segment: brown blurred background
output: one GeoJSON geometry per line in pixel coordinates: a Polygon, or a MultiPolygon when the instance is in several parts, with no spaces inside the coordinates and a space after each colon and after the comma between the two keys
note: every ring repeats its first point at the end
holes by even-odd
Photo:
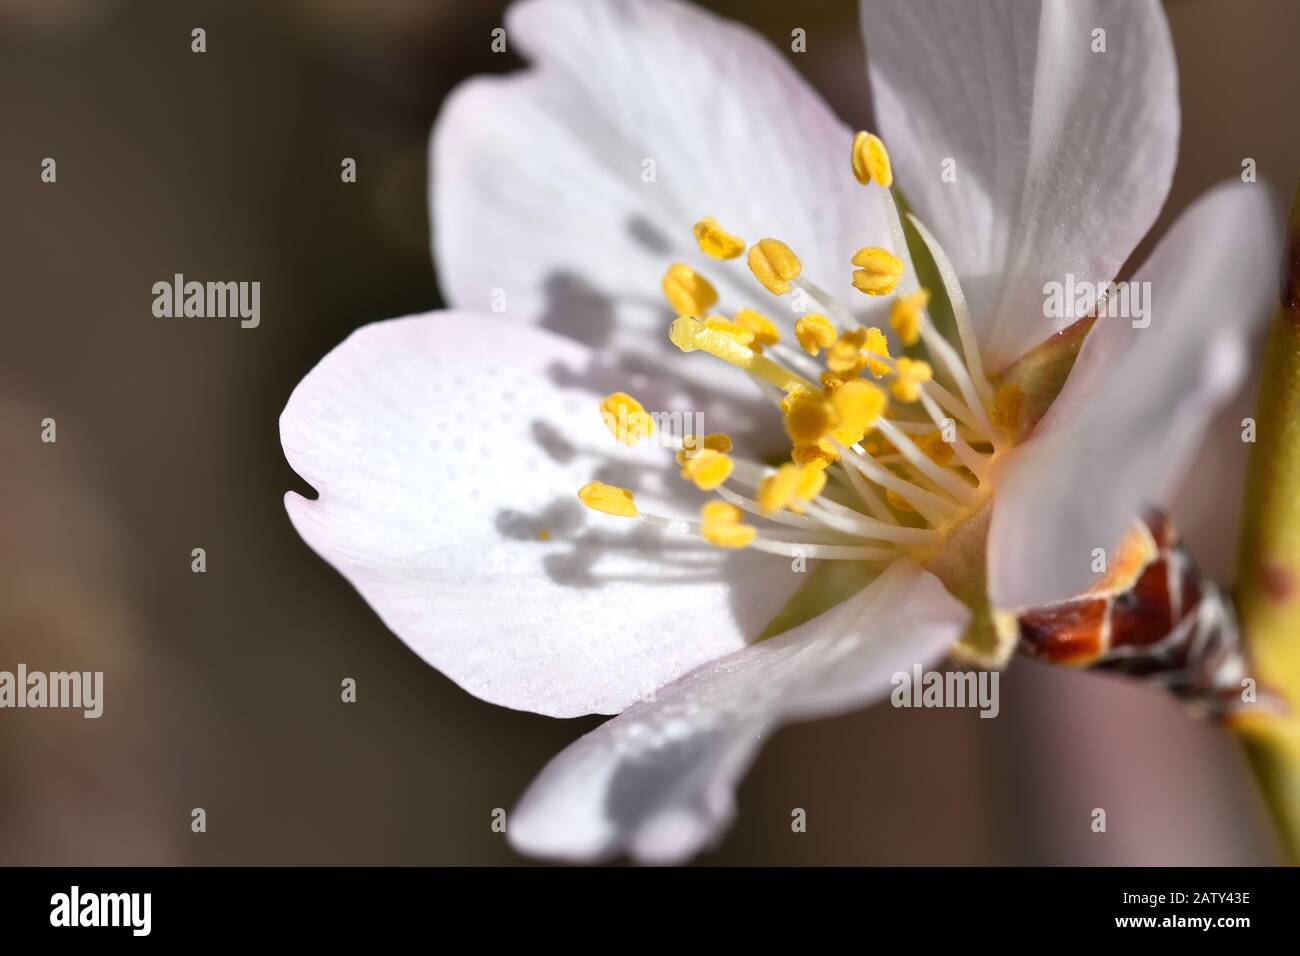
{"type": "MultiPolygon", "coordinates": [[[[0,711],[0,864],[520,863],[490,824],[493,808],[510,808],[546,760],[598,720],[554,721],[477,702],[415,657],[293,532],[280,501],[287,488],[307,489],[282,459],[276,420],[294,384],[356,326],[440,305],[427,249],[425,139],[444,95],[465,76],[519,66],[488,49],[504,3],[443,0],[293,0],[193,3],[170,0],[0,0],[0,263],[0,668],[105,670],[105,714],[98,722],[60,711],[0,711]],[[262,326],[153,319],[151,285],[174,274],[262,282],[262,326]],[[340,184],[341,158],[356,157],[360,182],[340,184]],[[42,158],[57,159],[58,184],[40,183],[42,158]],[[358,680],[358,703],[340,703],[342,678],[358,680]],[[207,54],[190,53],[190,30],[207,29],[207,54]],[[39,441],[44,417],[57,419],[57,444],[39,441]],[[207,574],[190,572],[194,547],[207,549],[207,574]],[[192,808],[207,810],[208,832],[191,833],[192,808]]],[[[1002,713],[873,711],[781,730],[741,786],[739,823],[705,863],[837,863],[1267,863],[1276,861],[1267,826],[1232,742],[1142,686],[1017,662],[1002,680],[1002,713]],[[790,833],[791,807],[808,810],[808,833],[790,833]],[[1107,809],[1108,833],[1091,833],[1092,808],[1107,809]]],[[[1300,168],[1300,5],[1288,0],[1176,0],[1167,4],[1180,63],[1184,115],[1180,166],[1158,233],[1202,190],[1254,157],[1261,176],[1288,193],[1300,168]]],[[[808,29],[809,53],[794,60],[849,124],[870,125],[861,47],[852,0],[805,4],[772,0],[721,0],[705,4],[781,40],[794,25],[808,29]]],[[[1240,487],[1242,402],[1216,426],[1178,514],[1204,565],[1228,575],[1240,487]]]]}

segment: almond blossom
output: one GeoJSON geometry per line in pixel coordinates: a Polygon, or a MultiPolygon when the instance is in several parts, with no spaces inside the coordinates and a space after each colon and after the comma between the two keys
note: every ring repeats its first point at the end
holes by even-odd
{"type": "Polygon", "coordinates": [[[1154,221],[1169,190],[1178,142],[1177,80],[1169,29],[1156,1],[864,0],[860,6],[878,129],[856,133],[836,119],[782,54],[750,30],[675,0],[525,0],[509,10],[506,36],[531,65],[517,74],[469,80],[452,95],[432,131],[430,198],[435,260],[449,309],[365,326],[327,355],[296,388],[280,420],[285,456],[320,497],[285,497],[293,525],[420,657],[487,702],[553,716],[618,714],[552,760],[509,818],[508,837],[523,852],[560,859],[684,860],[716,839],[734,813],[734,788],[764,737],[783,722],[841,713],[886,697],[893,673],[954,656],[974,666],[1002,667],[1014,648],[1007,613],[1072,597],[1096,585],[1095,548],[1115,550],[1188,463],[1207,421],[1241,380],[1252,323],[1264,313],[1274,245],[1271,208],[1263,186],[1220,185],[1187,209],[1130,281],[1151,284],[1150,323],[1044,315],[1049,282],[1109,283],[1154,221]],[[700,413],[708,429],[668,435],[653,413],[671,408],[700,413]]]}

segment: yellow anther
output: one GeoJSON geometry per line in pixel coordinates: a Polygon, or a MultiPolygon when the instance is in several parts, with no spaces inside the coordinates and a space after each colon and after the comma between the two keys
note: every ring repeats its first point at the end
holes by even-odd
{"type": "Polygon", "coordinates": [[[711,283],[688,265],[681,263],[674,263],[668,268],[661,283],[662,291],[677,315],[701,315],[718,302],[718,293],[711,283]]]}
{"type": "Polygon", "coordinates": [[[920,396],[923,384],[933,379],[931,365],[922,360],[914,360],[904,357],[897,359],[896,376],[890,386],[895,397],[904,402],[916,401],[920,396]]]}
{"type": "Polygon", "coordinates": [[[800,396],[790,403],[784,417],[785,429],[793,443],[797,445],[816,443],[836,426],[837,422],[832,404],[819,394],[800,396]]]}
{"type": "Polygon", "coordinates": [[[684,458],[681,471],[683,477],[693,482],[700,490],[707,491],[713,490],[725,482],[731,475],[734,465],[732,459],[720,452],[707,448],[694,455],[684,458]]]}
{"type": "Polygon", "coordinates": [[[755,342],[761,346],[776,345],[780,340],[779,330],[774,323],[757,311],[747,308],[743,308],[736,313],[735,321],[744,326],[754,333],[755,342]]]}
{"type": "Polygon", "coordinates": [[[829,397],[836,390],[844,385],[846,380],[834,372],[824,371],[819,375],[819,380],[822,386],[823,394],[829,397]]]}
{"type": "Polygon", "coordinates": [[[837,339],[837,331],[834,324],[823,314],[807,314],[798,319],[795,325],[795,335],[800,345],[809,355],[817,356],[821,349],[833,346],[837,339]]]}
{"type": "Polygon", "coordinates": [[[838,454],[832,450],[828,450],[814,444],[815,445],[797,445],[792,449],[791,458],[795,464],[813,468],[824,469],[839,459],[838,454]]]}
{"type": "Polygon", "coordinates": [[[708,541],[721,547],[732,548],[743,548],[752,542],[757,533],[756,528],[741,521],[742,513],[738,507],[722,501],[710,501],[701,508],[701,534],[708,541]]]}
{"type": "Polygon", "coordinates": [[[905,269],[903,261],[890,251],[880,247],[862,247],[851,257],[851,263],[858,267],[877,274],[901,277],[905,269]]]}
{"type": "Polygon", "coordinates": [[[1024,411],[1025,395],[1020,386],[1014,383],[1004,383],[998,388],[989,414],[992,424],[1001,429],[1014,429],[1019,427],[1024,411]]]}
{"type": "Polygon", "coordinates": [[[635,506],[632,492],[628,489],[592,480],[578,491],[579,500],[589,508],[608,514],[627,517],[636,517],[640,514],[635,506]]]}
{"type": "Polygon", "coordinates": [[[794,403],[802,398],[811,396],[816,394],[816,392],[802,387],[796,387],[788,392],[779,402],[779,406],[783,414],[788,414],[794,403]]]}
{"type": "Polygon", "coordinates": [[[886,189],[891,188],[893,180],[892,166],[888,152],[883,142],[873,134],[861,131],[856,134],[852,144],[851,163],[854,175],[858,182],[864,185],[874,181],[886,189]]]}
{"type": "Polygon", "coordinates": [[[794,498],[799,488],[800,481],[804,468],[793,464],[783,464],[777,470],[760,481],[757,491],[757,499],[762,510],[766,513],[772,513],[787,507],[794,498]]]}
{"type": "Polygon", "coordinates": [[[930,296],[928,290],[923,288],[909,294],[897,297],[891,308],[890,317],[891,327],[899,336],[905,346],[912,346],[919,340],[923,311],[928,304],[930,296]]]}
{"type": "Polygon", "coordinates": [[[847,380],[854,378],[867,364],[866,359],[862,356],[860,346],[857,342],[857,337],[850,338],[850,333],[845,333],[828,351],[826,358],[827,367],[833,373],[847,380]]]}
{"type": "Polygon", "coordinates": [[[814,392],[817,388],[812,383],[718,330],[709,328],[697,319],[683,316],[677,319],[670,325],[669,336],[674,345],[685,352],[697,350],[705,351],[745,370],[785,392],[789,392],[798,386],[814,392]]]}
{"type": "Polygon", "coordinates": [[[823,467],[800,467],[795,494],[795,499],[791,504],[792,510],[801,512],[804,505],[816,499],[825,487],[828,479],[823,467]]]}
{"type": "Polygon", "coordinates": [[[654,430],[653,418],[636,399],[624,392],[614,392],[600,401],[600,409],[603,420],[616,440],[629,446],[634,445],[642,438],[650,436],[654,430]]]}
{"type": "Polygon", "coordinates": [[[944,440],[941,431],[936,430],[919,437],[914,441],[918,448],[928,458],[940,466],[947,467],[953,459],[954,451],[952,444],[944,440]]]}
{"type": "Polygon", "coordinates": [[[883,391],[868,381],[857,379],[842,386],[831,395],[830,401],[838,420],[835,436],[837,441],[847,446],[859,443],[886,409],[888,401],[883,391]]]}
{"type": "Polygon", "coordinates": [[[727,232],[713,217],[705,217],[695,224],[692,231],[701,251],[713,258],[723,260],[735,258],[745,250],[744,240],[727,232]]]}
{"type": "Polygon", "coordinates": [[[731,321],[720,315],[711,315],[704,319],[705,326],[731,336],[744,345],[752,345],[756,339],[752,330],[740,323],[731,321]]]}
{"type": "Polygon", "coordinates": [[[773,238],[764,238],[750,248],[747,262],[752,273],[768,291],[776,295],[783,295],[790,290],[790,281],[798,276],[802,269],[801,262],[795,254],[785,243],[773,238]]]}
{"type": "Polygon", "coordinates": [[[698,453],[707,450],[725,453],[732,451],[733,444],[729,436],[723,433],[709,433],[701,437],[693,434],[684,436],[681,449],[676,454],[677,463],[682,466],[688,458],[696,457],[698,453]]]}
{"type": "Polygon", "coordinates": [[[875,326],[866,328],[862,350],[866,355],[868,368],[874,377],[879,378],[891,370],[890,364],[875,357],[876,356],[886,359],[891,358],[888,347],[888,340],[884,333],[875,326]]]}
{"type": "Polygon", "coordinates": [[[877,296],[887,294],[895,289],[904,271],[904,264],[902,260],[889,251],[879,247],[864,247],[856,252],[852,258],[852,264],[859,267],[852,275],[852,282],[858,290],[870,295],[877,296]]]}

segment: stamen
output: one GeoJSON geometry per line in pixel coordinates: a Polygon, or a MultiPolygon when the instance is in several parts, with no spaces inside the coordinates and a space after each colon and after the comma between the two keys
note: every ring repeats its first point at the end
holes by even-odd
{"type": "Polygon", "coordinates": [[[896,525],[900,522],[881,497],[867,482],[859,470],[845,465],[837,459],[839,469],[867,508],[873,516],[883,522],[896,525]]]}
{"type": "Polygon", "coordinates": [[[841,460],[859,471],[874,483],[893,491],[909,503],[933,526],[959,515],[959,509],[944,498],[895,475],[859,447],[855,446],[856,455],[849,455],[841,448],[841,460]]]}
{"type": "Polygon", "coordinates": [[[938,270],[953,310],[958,335],[961,342],[966,365],[970,372],[981,400],[987,406],[990,401],[991,390],[984,372],[968,304],[956,273],[945,251],[925,226],[913,215],[909,215],[909,220],[927,246],[938,270]]]}
{"type": "Polygon", "coordinates": [[[734,464],[731,458],[721,452],[706,448],[694,455],[685,458],[681,468],[682,476],[691,481],[702,491],[712,491],[727,480],[733,471],[734,464]]]}
{"type": "Polygon", "coordinates": [[[775,295],[783,295],[790,290],[790,281],[799,276],[802,270],[801,262],[791,249],[784,243],[774,238],[765,238],[749,248],[748,264],[752,273],[767,290],[775,295]]]}
{"type": "Polygon", "coordinates": [[[758,501],[740,494],[723,485],[716,489],[717,493],[728,502],[750,513],[784,525],[811,531],[823,531],[826,525],[818,519],[805,514],[797,514],[782,510],[769,513],[762,508],[758,501]]]}
{"type": "Polygon", "coordinates": [[[600,401],[600,410],[604,421],[614,438],[622,444],[633,446],[643,437],[649,437],[654,431],[653,419],[636,399],[624,392],[614,392],[600,401]]]}
{"type": "Polygon", "coordinates": [[[594,510],[613,515],[627,517],[638,517],[639,513],[634,503],[633,493],[628,489],[603,483],[598,481],[592,481],[582,487],[578,493],[579,500],[586,506],[594,510]]]}
{"type": "Polygon", "coordinates": [[[794,500],[799,484],[802,468],[792,464],[782,466],[761,481],[757,490],[757,500],[764,513],[773,513],[785,508],[794,500]]]}
{"type": "Polygon", "coordinates": [[[681,263],[674,263],[668,268],[661,283],[662,291],[677,315],[700,315],[706,313],[718,300],[718,293],[712,284],[688,265],[681,263]]]}
{"type": "Polygon", "coordinates": [[[672,342],[684,352],[701,350],[743,369],[787,393],[797,387],[802,387],[811,392],[818,388],[807,379],[792,372],[768,358],[755,352],[724,333],[709,328],[697,319],[684,316],[675,320],[670,327],[669,336],[672,342]]]}
{"type": "Polygon", "coordinates": [[[923,384],[931,380],[933,374],[930,365],[922,360],[915,360],[901,356],[897,361],[895,370],[896,376],[891,383],[891,390],[894,396],[903,402],[913,402],[919,398],[923,384]]]}
{"type": "Polygon", "coordinates": [[[795,335],[801,347],[810,355],[816,357],[822,349],[830,348],[837,340],[837,331],[834,325],[825,315],[815,313],[802,316],[795,324],[795,335]]]}
{"type": "Polygon", "coordinates": [[[701,513],[700,533],[705,539],[718,546],[728,548],[743,548],[750,544],[757,535],[757,529],[753,526],[742,523],[742,512],[735,506],[723,501],[711,501],[702,506],[701,513]]]}
{"type": "Polygon", "coordinates": [[[859,267],[852,275],[853,285],[860,291],[873,296],[886,295],[894,290],[903,274],[904,265],[901,259],[888,251],[878,247],[866,247],[857,251],[851,260],[852,264],[859,267]]]}
{"type": "Polygon", "coordinates": [[[881,432],[890,440],[909,463],[940,487],[964,504],[971,505],[981,500],[978,491],[954,474],[937,464],[927,455],[906,435],[884,420],[877,424],[881,432]]]}
{"type": "Polygon", "coordinates": [[[831,294],[802,275],[790,279],[791,284],[800,289],[813,303],[833,316],[836,322],[845,327],[855,325],[855,320],[849,311],[838,302],[831,294]]]}
{"type": "Polygon", "coordinates": [[[742,308],[735,314],[735,321],[750,330],[754,335],[754,339],[759,345],[766,346],[776,345],[780,340],[779,330],[773,322],[757,311],[747,308],[742,308]]]}
{"type": "Polygon", "coordinates": [[[727,232],[713,217],[705,217],[694,225],[693,234],[702,252],[715,259],[724,260],[738,257],[745,249],[744,240],[727,232]]]}
{"type": "MultiPolygon", "coordinates": [[[[973,449],[960,433],[954,422],[953,433],[954,439],[950,445],[964,466],[971,471],[982,485],[987,481],[989,460],[973,449]]],[[[934,424],[942,430],[946,419],[934,400],[923,390],[920,397],[921,402],[934,424]]]]}
{"type": "Polygon", "coordinates": [[[737,322],[733,322],[720,315],[710,315],[705,318],[704,322],[705,326],[728,335],[735,339],[743,345],[752,346],[755,340],[754,333],[747,327],[737,322]]]}
{"type": "Polygon", "coordinates": [[[891,327],[899,336],[905,346],[914,346],[919,339],[923,320],[923,311],[926,307],[930,298],[928,290],[921,288],[914,292],[897,297],[891,308],[890,319],[891,327]]]}
{"type": "Polygon", "coordinates": [[[731,452],[733,444],[729,436],[724,433],[709,433],[703,436],[689,434],[683,437],[681,447],[676,456],[677,463],[683,466],[687,458],[697,456],[701,450],[710,450],[723,453],[731,452]]]}
{"type": "Polygon", "coordinates": [[[851,164],[854,176],[860,184],[865,185],[874,181],[886,189],[892,186],[893,178],[891,161],[884,144],[877,136],[860,130],[854,137],[851,155],[851,164]]]}

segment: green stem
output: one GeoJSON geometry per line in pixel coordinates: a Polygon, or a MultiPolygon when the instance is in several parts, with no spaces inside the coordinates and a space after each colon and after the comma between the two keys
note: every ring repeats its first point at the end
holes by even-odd
{"type": "Polygon", "coordinates": [[[1287,227],[1281,301],[1270,328],[1265,351],[1256,419],[1257,433],[1249,468],[1236,595],[1242,629],[1253,659],[1253,670],[1261,689],[1281,696],[1291,709],[1285,714],[1254,712],[1232,720],[1293,862],[1300,863],[1300,184],[1287,227]]]}

